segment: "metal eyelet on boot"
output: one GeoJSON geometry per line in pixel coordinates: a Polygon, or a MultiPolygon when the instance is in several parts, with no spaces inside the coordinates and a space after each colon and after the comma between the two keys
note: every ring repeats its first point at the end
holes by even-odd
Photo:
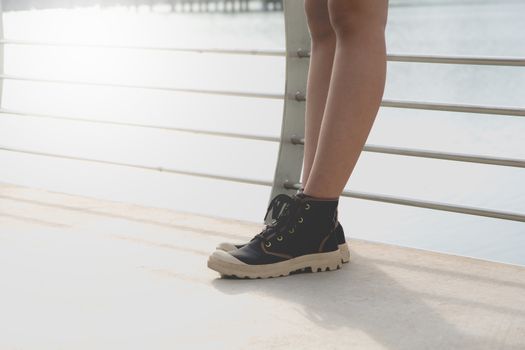
{"type": "Polygon", "coordinates": [[[303,217],[299,217],[298,220],[299,223],[302,223],[303,221],[303,217]]]}
{"type": "Polygon", "coordinates": [[[310,204],[308,203],[306,203],[305,208],[305,210],[309,210],[310,208],[310,204]]]}
{"type": "Polygon", "coordinates": [[[272,242],[269,241],[265,242],[265,246],[268,247],[272,246],[271,245],[271,243],[272,242]]]}
{"type": "Polygon", "coordinates": [[[283,240],[283,236],[282,235],[278,235],[280,236],[277,236],[277,241],[281,242],[283,240]]]}

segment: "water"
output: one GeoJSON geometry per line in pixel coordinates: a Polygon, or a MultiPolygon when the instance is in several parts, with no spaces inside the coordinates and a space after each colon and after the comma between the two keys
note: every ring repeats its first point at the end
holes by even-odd
{"type": "MultiPolygon", "coordinates": [[[[278,147],[276,143],[201,136],[177,132],[26,117],[2,114],[0,120],[0,145],[93,158],[251,178],[272,181],[278,147]]],[[[165,6],[156,6],[152,11],[144,6],[136,9],[126,7],[62,9],[9,12],[4,14],[4,36],[11,39],[90,42],[141,45],[259,49],[285,49],[283,13],[207,14],[170,13],[165,6]]],[[[280,57],[259,57],[147,51],[7,45],[5,53],[5,74],[61,79],[115,82],[271,93],[283,93],[285,72],[284,59],[280,57]]],[[[283,101],[142,90],[80,86],[7,80],[4,84],[2,108],[97,119],[280,136],[283,101]]],[[[244,220],[262,222],[270,191],[268,187],[233,183],[134,169],[0,151],[0,181],[110,199],[244,220]]],[[[341,198],[340,219],[348,236],[525,265],[525,224],[347,198],[341,198]]],[[[363,153],[346,189],[525,213],[524,169],[363,153]]],[[[391,6],[387,30],[388,52],[395,53],[471,55],[525,57],[525,23],[522,19],[525,3],[495,3],[447,4],[428,6],[391,6]]],[[[388,145],[525,159],[525,118],[382,108],[368,140],[369,144],[388,145]]],[[[389,63],[385,98],[524,107],[525,73],[524,68],[389,63]]]]}

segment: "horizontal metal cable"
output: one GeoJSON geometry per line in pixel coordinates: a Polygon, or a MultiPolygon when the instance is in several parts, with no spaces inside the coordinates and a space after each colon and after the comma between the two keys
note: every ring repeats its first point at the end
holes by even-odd
{"type": "MultiPolygon", "coordinates": [[[[467,113],[501,115],[525,117],[525,108],[515,107],[506,107],[486,106],[462,104],[441,103],[408,101],[398,100],[382,100],[381,105],[383,107],[397,108],[442,111],[467,113]]],[[[296,92],[295,99],[299,101],[306,101],[306,96],[300,92],[296,92]]]]}
{"type": "MultiPolygon", "coordinates": [[[[132,45],[110,44],[67,42],[43,41],[25,40],[1,39],[0,44],[13,45],[46,46],[77,47],[87,47],[92,48],[115,49],[148,50],[161,51],[204,53],[224,54],[247,55],[276,56],[285,56],[286,52],[282,50],[234,49],[208,48],[199,48],[168,46],[132,45]]],[[[453,64],[470,65],[516,66],[525,66],[525,58],[505,57],[462,56],[426,55],[392,54],[387,54],[387,60],[394,62],[421,63],[453,64]]],[[[300,49],[296,52],[299,57],[310,57],[310,52],[300,49]]]]}
{"type": "Polygon", "coordinates": [[[411,55],[389,54],[387,60],[393,62],[400,62],[427,63],[448,64],[471,65],[509,66],[517,66],[521,67],[525,66],[525,58],[501,57],[486,57],[464,56],[450,56],[428,55],[411,55]]]}
{"type": "MultiPolygon", "coordinates": [[[[46,83],[51,83],[81,85],[110,87],[139,89],[158,90],[221,95],[273,99],[284,99],[284,94],[255,93],[235,91],[195,89],[150,85],[134,84],[124,84],[104,82],[86,81],[55,79],[47,79],[34,77],[0,74],[0,79],[27,81],[46,83]]],[[[471,105],[459,104],[437,103],[406,101],[383,100],[381,106],[385,107],[413,109],[442,111],[499,115],[516,116],[525,117],[525,108],[515,108],[471,105]]],[[[298,92],[295,96],[296,101],[305,101],[306,97],[302,93],[298,92]]]]}
{"type": "MultiPolygon", "coordinates": [[[[417,63],[444,64],[467,65],[507,66],[514,67],[525,67],[525,58],[517,57],[498,57],[476,56],[455,56],[433,55],[420,55],[398,54],[387,54],[387,61],[392,62],[417,63]]],[[[299,56],[303,57],[310,57],[310,53],[306,52],[299,56]]]]}
{"type": "Polygon", "coordinates": [[[285,52],[282,50],[268,50],[246,49],[232,49],[210,48],[199,48],[167,46],[132,45],[110,44],[60,42],[48,41],[13,40],[9,39],[0,39],[0,44],[16,45],[39,46],[77,47],[109,49],[122,49],[133,50],[156,51],[166,51],[181,52],[200,53],[223,54],[246,55],[271,56],[285,56],[285,52]]]}
{"type": "MultiPolygon", "coordinates": [[[[467,154],[433,151],[427,150],[406,148],[391,146],[365,145],[362,151],[369,152],[407,156],[445,160],[465,162],[503,166],[525,168],[525,159],[518,159],[486,156],[482,156],[467,154]]],[[[292,139],[292,143],[299,144],[304,144],[304,138],[297,138],[292,139]]]]}
{"type": "Polygon", "coordinates": [[[492,165],[525,168],[525,159],[518,159],[498,157],[488,156],[482,156],[467,154],[445,152],[441,152],[397,147],[388,147],[373,145],[368,145],[363,148],[367,151],[370,152],[408,156],[428,158],[455,161],[467,162],[492,165]]]}
{"type": "Polygon", "coordinates": [[[283,94],[256,93],[235,91],[217,90],[193,89],[153,85],[131,84],[125,84],[104,82],[86,81],[55,79],[49,79],[24,76],[19,76],[0,74],[0,79],[27,81],[45,83],[51,83],[77,85],[98,86],[106,87],[127,88],[136,89],[157,90],[207,94],[246,97],[272,99],[282,99],[284,98],[283,94]]]}
{"type": "Polygon", "coordinates": [[[272,182],[260,180],[218,175],[182,170],[177,169],[151,166],[102,160],[90,158],[71,156],[37,151],[22,149],[0,146],[1,151],[15,152],[48,157],[81,161],[85,161],[95,163],[121,166],[139,169],[156,171],[199,177],[235,182],[259,185],[268,186],[272,186],[272,182]]]}
{"type": "Polygon", "coordinates": [[[456,112],[469,113],[484,114],[501,115],[525,117],[525,108],[516,107],[516,108],[505,107],[485,106],[461,104],[438,103],[422,102],[391,100],[383,100],[380,106],[386,107],[411,109],[430,110],[456,112]]]}
{"type": "Polygon", "coordinates": [[[26,117],[32,117],[50,119],[92,123],[104,124],[120,126],[135,127],[146,128],[170,131],[183,132],[216,136],[223,137],[237,138],[255,140],[275,142],[279,142],[279,138],[270,136],[244,134],[238,133],[224,132],[175,127],[161,126],[149,124],[123,122],[111,121],[78,117],[70,117],[38,113],[30,113],[26,112],[0,108],[0,114],[11,114],[26,117]]]}
{"type": "MultiPolygon", "coordinates": [[[[373,194],[369,193],[352,191],[344,191],[340,196],[362,199],[401,205],[430,209],[464,214],[501,219],[514,221],[525,222],[525,214],[519,213],[500,211],[468,206],[456,205],[449,204],[430,201],[418,200],[395,196],[373,194]]],[[[299,183],[295,184],[285,184],[284,188],[293,189],[299,189],[302,184],[299,183]]]]}
{"type": "MultiPolygon", "coordinates": [[[[525,160],[508,158],[484,156],[457,153],[441,152],[426,150],[406,148],[391,146],[365,145],[362,151],[388,154],[445,160],[504,166],[525,168],[525,160]]],[[[111,121],[77,117],[70,117],[38,113],[26,112],[0,108],[0,114],[10,114],[18,116],[71,121],[78,122],[96,123],[120,126],[147,128],[161,130],[199,134],[215,136],[275,142],[279,142],[279,138],[270,136],[223,132],[174,127],[161,126],[148,124],[123,122],[111,121]]],[[[291,142],[295,144],[304,144],[304,138],[292,138],[291,142]]]]}

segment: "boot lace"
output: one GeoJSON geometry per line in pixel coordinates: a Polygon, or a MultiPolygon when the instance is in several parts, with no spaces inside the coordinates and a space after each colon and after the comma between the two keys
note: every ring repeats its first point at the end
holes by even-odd
{"type": "Polygon", "coordinates": [[[286,224],[287,220],[286,220],[290,215],[291,211],[290,209],[294,206],[295,200],[291,197],[285,194],[279,194],[273,198],[268,207],[266,213],[264,217],[265,226],[263,230],[252,239],[266,239],[273,233],[281,227],[286,224]],[[271,220],[268,224],[267,220],[268,216],[271,212],[271,220]]]}

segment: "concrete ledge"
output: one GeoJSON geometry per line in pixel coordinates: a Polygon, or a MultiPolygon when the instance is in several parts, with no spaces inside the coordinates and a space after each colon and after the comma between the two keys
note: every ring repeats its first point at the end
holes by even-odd
{"type": "Polygon", "coordinates": [[[270,348],[325,349],[525,349],[525,268],[516,266],[350,239],[352,261],[340,271],[298,275],[270,280],[223,280],[206,267],[207,256],[221,240],[243,241],[258,232],[263,225],[221,219],[44,191],[0,183],[0,349],[266,349],[270,348]]]}

